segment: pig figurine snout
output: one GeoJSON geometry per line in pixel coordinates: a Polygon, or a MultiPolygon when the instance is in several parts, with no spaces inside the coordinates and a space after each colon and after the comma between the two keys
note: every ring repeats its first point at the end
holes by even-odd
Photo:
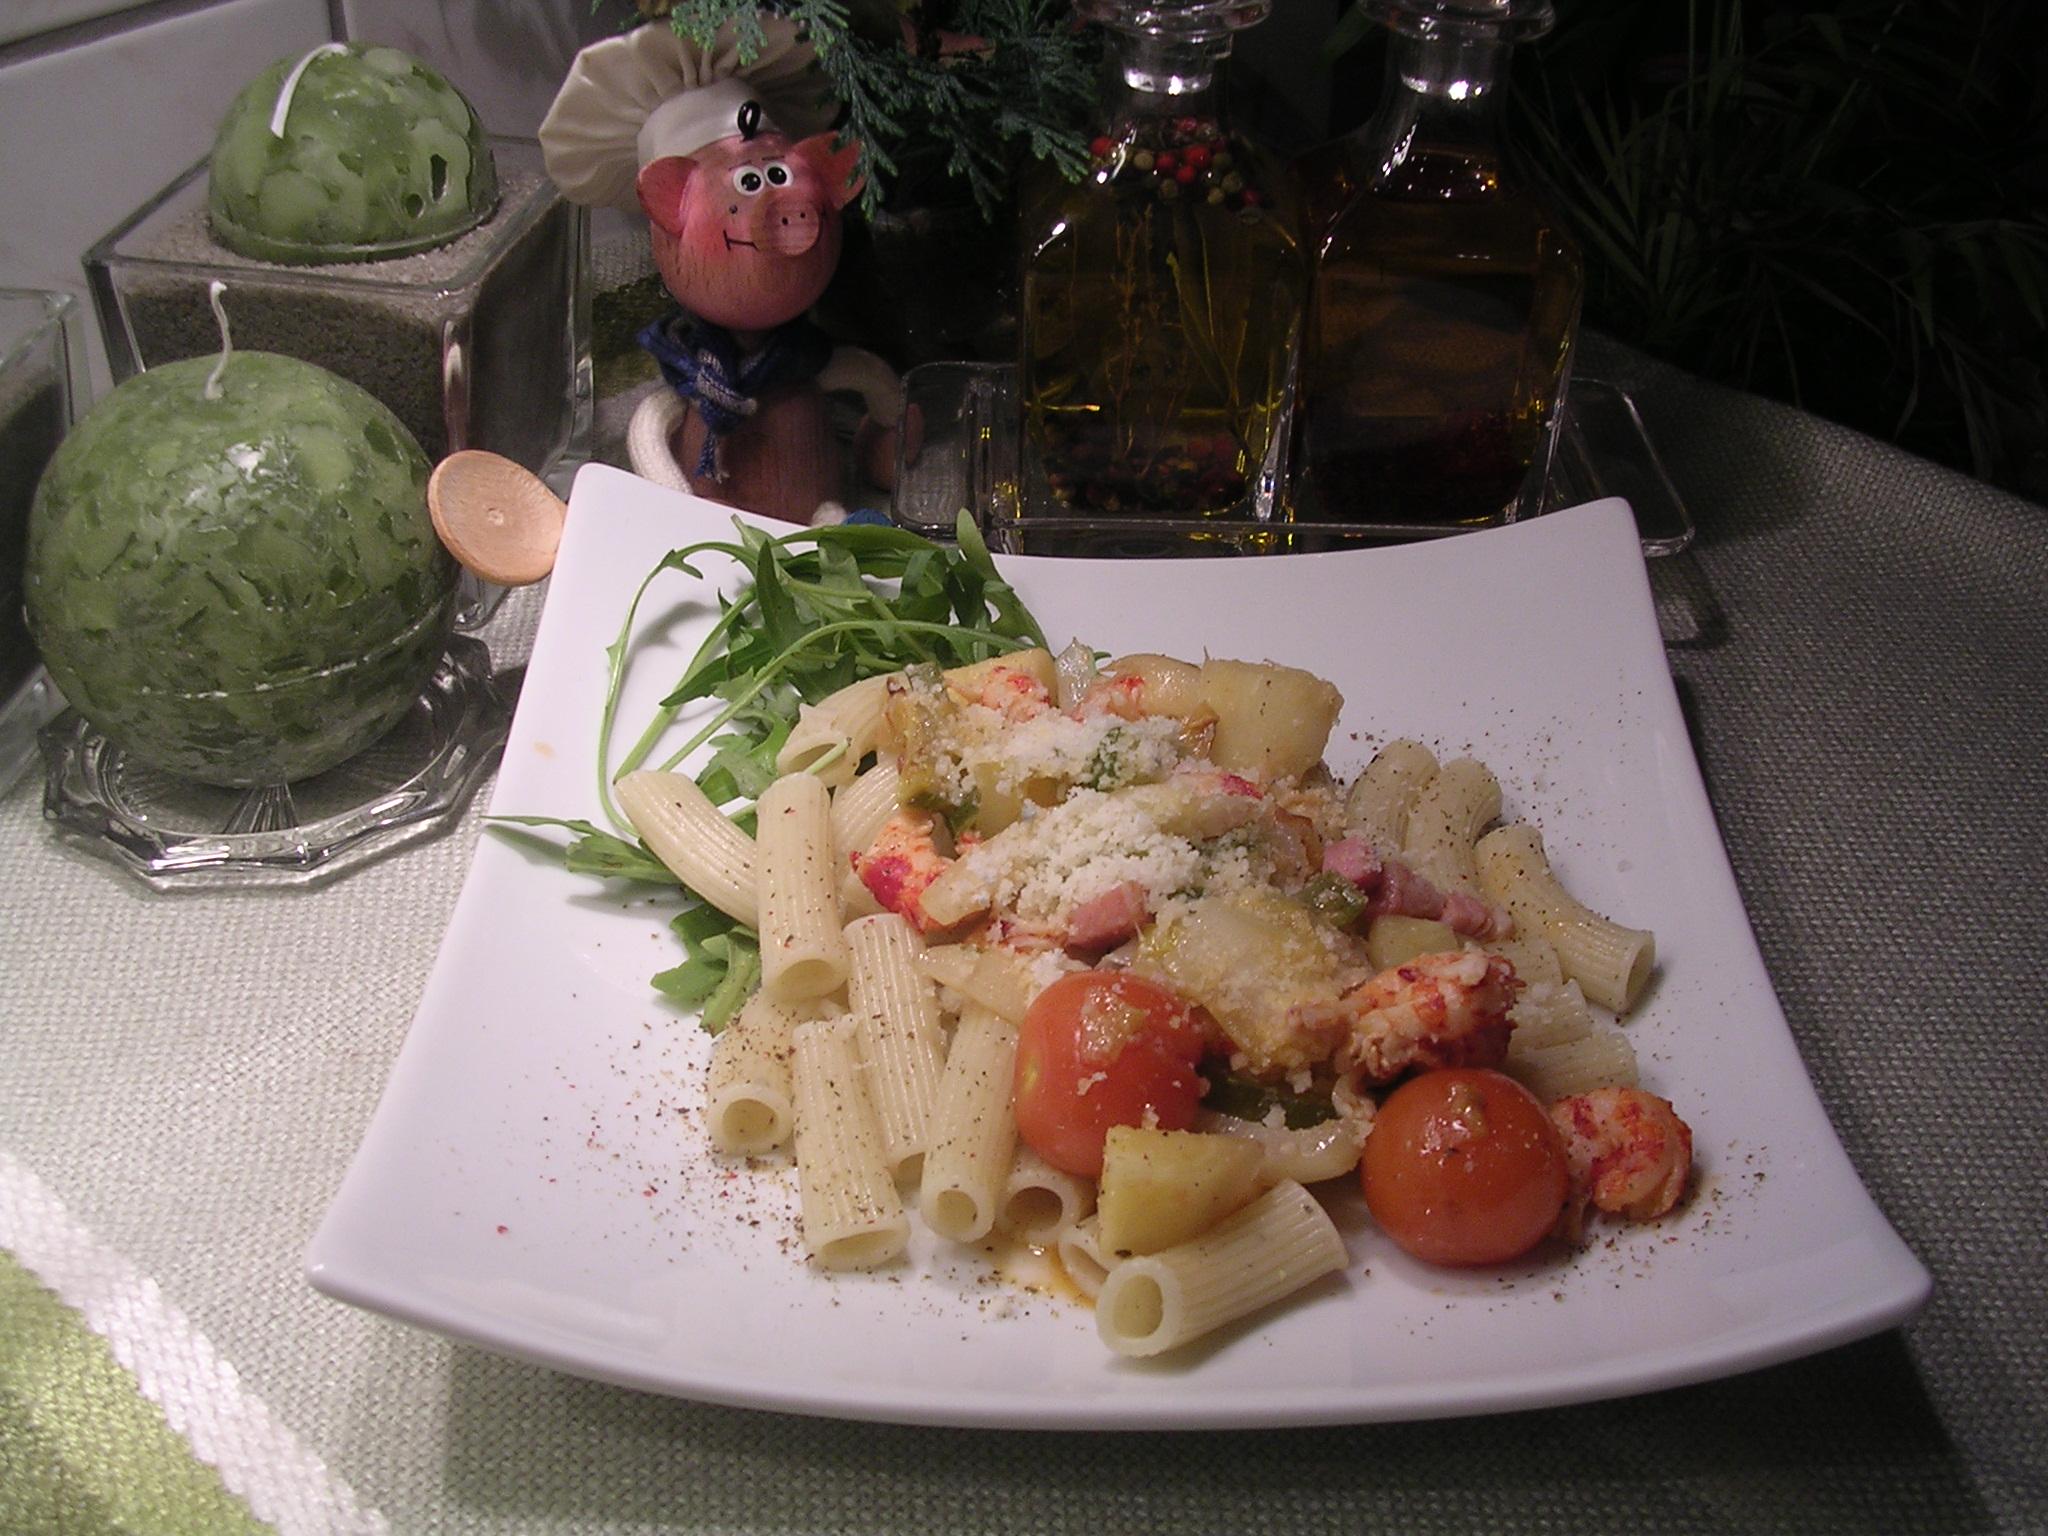
{"type": "Polygon", "coordinates": [[[815,206],[800,205],[763,209],[757,223],[761,227],[756,243],[780,255],[801,256],[812,248],[821,234],[821,221],[815,206]]]}

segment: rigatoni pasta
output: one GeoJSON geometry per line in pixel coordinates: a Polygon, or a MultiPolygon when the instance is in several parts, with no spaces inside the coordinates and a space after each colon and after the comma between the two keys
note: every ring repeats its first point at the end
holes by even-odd
{"type": "Polygon", "coordinates": [[[1418,873],[1442,890],[1475,890],[1478,883],[1474,848],[1478,839],[1502,812],[1501,788],[1491,770],[1473,758],[1460,758],[1444,765],[1418,792],[1408,814],[1402,849],[1408,861],[1418,873]]]}
{"type": "Polygon", "coordinates": [[[962,1015],[954,1035],[937,1095],[929,1150],[924,1160],[919,1207],[926,1224],[941,1236],[959,1243],[976,1242],[990,1233],[1007,1191],[1017,1136],[1010,1100],[1017,1045],[1016,1027],[992,1011],[971,1005],[962,1015]]]}
{"type": "Polygon", "coordinates": [[[1487,834],[1476,847],[1481,881],[1490,896],[1510,910],[1518,926],[1543,934],[1553,946],[1564,973],[1579,983],[1587,998],[1618,1013],[1626,1013],[1638,1000],[1655,966],[1655,936],[1648,931],[1630,928],[1598,914],[1569,894],[1552,871],[1539,834],[1525,823],[1514,823],[1487,834]]]}
{"type": "Polygon", "coordinates": [[[830,787],[852,782],[862,759],[874,749],[883,731],[890,675],[880,675],[854,682],[815,705],[800,705],[797,720],[775,758],[779,774],[808,773],[830,787]]]}
{"type": "Polygon", "coordinates": [[[1637,1085],[1640,1076],[1634,1048],[1621,1028],[1598,1017],[1588,1005],[1577,982],[1569,981],[1558,984],[1533,983],[1518,1001],[1512,1015],[1516,1024],[1502,1068],[1548,1103],[1601,1088],[1637,1085]]]}
{"type": "Polygon", "coordinates": [[[705,1087],[707,1132],[715,1148],[730,1155],[753,1156],[773,1150],[787,1143],[794,1129],[795,1111],[791,1061],[799,1015],[793,1006],[776,1002],[757,992],[715,1038],[705,1087]]]}
{"type": "Polygon", "coordinates": [[[778,1001],[792,1001],[829,995],[845,983],[849,961],[837,895],[837,875],[826,788],[807,774],[791,774],[773,781],[757,800],[757,901],[763,992],[778,1001]]]}
{"type": "Polygon", "coordinates": [[[883,913],[849,922],[844,931],[850,963],[848,983],[850,1010],[890,1171],[900,1174],[927,1150],[932,1112],[947,1051],[933,982],[917,964],[925,946],[909,922],[896,913],[883,913]]]}
{"type": "Polygon", "coordinates": [[[1028,1146],[1018,1145],[1003,1190],[997,1220],[997,1230],[1038,1248],[1058,1247],[1069,1230],[1088,1217],[1095,1207],[1096,1192],[1089,1180],[1054,1167],[1028,1146]]]}
{"type": "Polygon", "coordinates": [[[901,775],[893,761],[883,761],[848,782],[834,793],[831,800],[830,819],[836,848],[842,856],[868,848],[899,806],[901,775]]]}
{"type": "Polygon", "coordinates": [[[1102,1249],[1098,1224],[1092,1216],[1083,1219],[1064,1231],[1053,1247],[1063,1271],[1079,1293],[1091,1300],[1097,1296],[1114,1260],[1102,1249]]]}
{"type": "Polygon", "coordinates": [[[732,824],[696,783],[685,775],[639,770],[622,777],[614,788],[621,808],[648,847],[694,894],[748,927],[757,927],[757,878],[754,842],[732,824]]]}
{"type": "Polygon", "coordinates": [[[1096,1298],[1097,1329],[1106,1344],[1120,1354],[1139,1358],[1162,1353],[1261,1309],[1344,1267],[1348,1253],[1328,1213],[1302,1185],[1284,1180],[1199,1238],[1154,1254],[1121,1260],[1110,1267],[1096,1298]]]}
{"type": "Polygon", "coordinates": [[[798,1024],[793,1031],[793,1081],[796,1122],[795,1141],[803,1239],[813,1259],[824,1268],[872,1268],[894,1261],[906,1250],[910,1225],[883,1152],[880,1130],[868,1099],[850,1021],[842,1015],[798,1024]]]}
{"type": "Polygon", "coordinates": [[[1345,812],[1349,832],[1382,849],[1400,849],[1406,843],[1408,820],[1417,798],[1439,771],[1437,758],[1426,746],[1410,738],[1398,738],[1382,748],[1359,775],[1346,795],[1345,812]]]}

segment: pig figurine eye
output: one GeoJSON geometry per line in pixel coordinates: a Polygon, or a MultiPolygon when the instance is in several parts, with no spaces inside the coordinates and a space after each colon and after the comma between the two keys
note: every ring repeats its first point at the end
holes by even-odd
{"type": "Polygon", "coordinates": [[[739,193],[749,197],[758,195],[767,187],[781,188],[790,185],[793,179],[792,173],[787,163],[779,160],[772,160],[759,167],[749,165],[737,167],[732,171],[732,184],[739,193]]]}

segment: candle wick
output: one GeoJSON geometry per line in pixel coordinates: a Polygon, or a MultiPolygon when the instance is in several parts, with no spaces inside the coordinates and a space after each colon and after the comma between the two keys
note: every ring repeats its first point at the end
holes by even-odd
{"type": "Polygon", "coordinates": [[[209,302],[216,320],[221,339],[221,355],[209,375],[203,390],[204,399],[215,400],[221,398],[221,380],[232,349],[229,324],[223,301],[226,284],[217,278],[208,284],[209,302]]]}
{"type": "Polygon", "coordinates": [[[291,104],[302,75],[314,60],[326,54],[346,51],[346,45],[341,43],[328,43],[315,48],[299,59],[283,81],[269,124],[269,131],[273,137],[282,139],[291,104]]]}

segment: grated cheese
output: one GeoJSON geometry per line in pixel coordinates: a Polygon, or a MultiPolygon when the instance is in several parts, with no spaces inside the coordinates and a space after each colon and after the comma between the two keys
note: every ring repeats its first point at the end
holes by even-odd
{"type": "Polygon", "coordinates": [[[1163,829],[1147,811],[1159,802],[1123,792],[1077,790],[1060,804],[1045,809],[962,855],[962,868],[991,895],[993,904],[1033,926],[1059,928],[1078,906],[1130,881],[1145,890],[1148,908],[1157,914],[1195,890],[1254,885],[1256,877],[1249,851],[1242,843],[1211,849],[1188,837],[1163,829]]]}

